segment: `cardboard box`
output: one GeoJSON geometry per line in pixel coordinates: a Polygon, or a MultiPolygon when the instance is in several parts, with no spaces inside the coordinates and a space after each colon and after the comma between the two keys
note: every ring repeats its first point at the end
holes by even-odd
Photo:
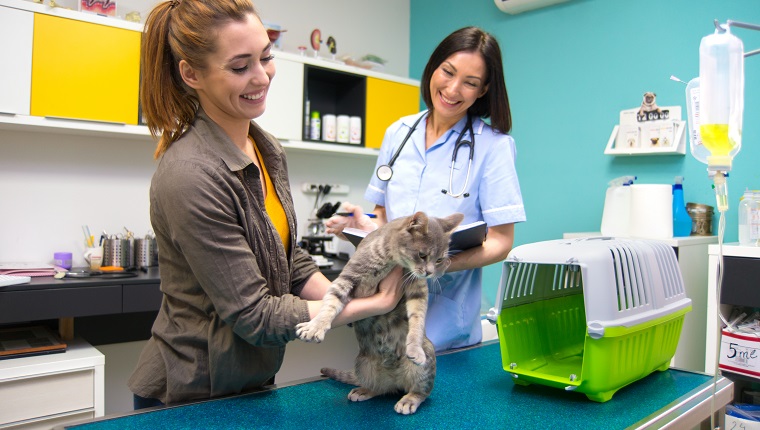
{"type": "Polygon", "coordinates": [[[727,429],[756,430],[760,430],[760,422],[750,420],[728,415],[725,415],[725,428],[727,429]]]}
{"type": "Polygon", "coordinates": [[[757,378],[760,378],[760,337],[751,334],[735,333],[723,330],[722,333],[720,353],[719,368],[731,372],[757,378]]]}

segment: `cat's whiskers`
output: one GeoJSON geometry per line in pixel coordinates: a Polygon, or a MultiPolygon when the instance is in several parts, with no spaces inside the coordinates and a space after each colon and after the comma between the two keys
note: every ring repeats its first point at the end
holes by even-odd
{"type": "Polygon", "coordinates": [[[430,292],[438,294],[442,293],[442,287],[440,282],[439,277],[435,277],[432,282],[427,285],[432,286],[432,291],[430,292]]]}
{"type": "Polygon", "coordinates": [[[411,283],[415,281],[415,278],[417,278],[416,274],[410,271],[404,274],[402,278],[402,286],[404,287],[411,283]]]}

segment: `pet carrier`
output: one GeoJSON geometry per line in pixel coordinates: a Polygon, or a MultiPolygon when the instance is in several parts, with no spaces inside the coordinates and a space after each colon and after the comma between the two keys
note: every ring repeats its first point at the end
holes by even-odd
{"type": "Polygon", "coordinates": [[[617,390],[658,370],[666,370],[675,353],[685,314],[691,310],[691,300],[686,297],[682,278],[673,248],[661,242],[610,238],[585,238],[541,242],[519,246],[513,249],[504,263],[495,307],[489,313],[488,319],[497,325],[504,370],[512,374],[514,383],[525,385],[536,383],[583,393],[591,400],[602,402],[609,401],[617,390]]]}

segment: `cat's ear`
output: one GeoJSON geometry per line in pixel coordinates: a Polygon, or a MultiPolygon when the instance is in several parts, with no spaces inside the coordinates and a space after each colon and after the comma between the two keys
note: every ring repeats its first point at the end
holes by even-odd
{"type": "Polygon", "coordinates": [[[464,215],[461,213],[454,213],[441,219],[443,229],[446,233],[450,233],[457,228],[464,218],[464,215]]]}
{"type": "Polygon", "coordinates": [[[427,234],[428,222],[428,218],[425,213],[420,211],[411,216],[410,219],[408,229],[411,231],[417,231],[423,234],[427,234]]]}

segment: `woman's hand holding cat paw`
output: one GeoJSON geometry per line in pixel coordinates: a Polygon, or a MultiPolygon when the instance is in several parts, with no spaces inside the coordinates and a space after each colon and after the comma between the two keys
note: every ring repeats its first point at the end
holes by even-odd
{"type": "Polygon", "coordinates": [[[311,342],[320,343],[324,340],[325,334],[329,327],[322,329],[312,319],[312,321],[301,323],[296,326],[296,335],[302,340],[307,342],[311,342]]]}
{"type": "Polygon", "coordinates": [[[406,353],[408,358],[418,365],[423,365],[426,361],[427,357],[423,349],[420,345],[407,344],[406,349],[406,353]]]}

